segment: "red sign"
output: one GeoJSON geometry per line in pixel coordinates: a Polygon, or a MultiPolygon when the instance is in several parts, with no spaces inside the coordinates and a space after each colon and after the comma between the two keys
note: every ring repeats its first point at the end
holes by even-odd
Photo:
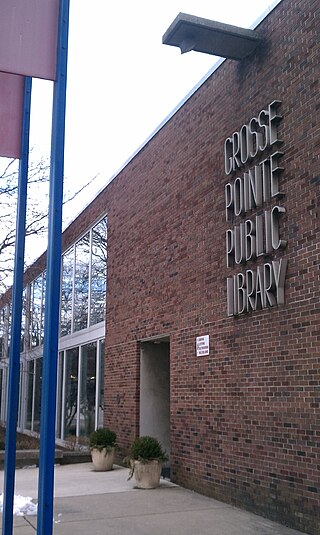
{"type": "Polygon", "coordinates": [[[0,35],[0,156],[15,158],[20,158],[21,130],[24,76],[36,77],[54,81],[56,77],[57,45],[59,8],[59,0],[1,0],[0,35]]]}
{"type": "Polygon", "coordinates": [[[12,158],[20,158],[21,135],[22,121],[22,113],[24,86],[24,77],[12,74],[0,73],[0,156],[12,158]]]}
{"type": "Polygon", "coordinates": [[[57,37],[58,29],[59,0],[1,0],[0,35],[0,71],[15,74],[52,80],[56,78],[57,37]]]}

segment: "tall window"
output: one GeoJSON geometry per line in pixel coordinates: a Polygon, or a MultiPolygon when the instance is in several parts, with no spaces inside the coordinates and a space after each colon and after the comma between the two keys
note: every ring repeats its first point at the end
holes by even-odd
{"type": "Polygon", "coordinates": [[[96,397],[96,361],[97,343],[95,342],[86,345],[81,348],[81,361],[80,384],[80,404],[79,408],[80,412],[80,427],[79,432],[80,436],[89,436],[91,432],[95,430],[95,419],[96,397]]]}
{"type": "Polygon", "coordinates": [[[25,348],[25,344],[26,324],[26,302],[27,288],[24,288],[23,292],[22,301],[22,312],[21,329],[20,348],[20,352],[23,352],[25,348]]]}
{"type": "Polygon", "coordinates": [[[79,348],[78,347],[70,349],[66,353],[66,366],[65,389],[64,425],[64,436],[65,440],[72,440],[72,436],[76,436],[78,405],[77,401],[78,395],[78,377],[79,355],[79,348]]]}
{"type": "Polygon", "coordinates": [[[99,222],[84,236],[72,247],[64,253],[62,263],[61,313],[61,326],[60,335],[63,336],[76,332],[103,321],[105,313],[106,289],[107,259],[107,219],[105,218],[99,222]]]}
{"type": "Polygon", "coordinates": [[[43,278],[41,274],[33,283],[32,310],[32,316],[31,341],[32,347],[38,347],[41,342],[41,328],[42,322],[41,318],[42,312],[42,296],[43,278]]]}
{"type": "Polygon", "coordinates": [[[10,355],[11,335],[12,314],[12,303],[9,303],[6,308],[5,319],[5,329],[6,335],[7,353],[8,358],[10,355]]]}
{"type": "Polygon", "coordinates": [[[88,314],[89,292],[89,272],[90,250],[90,235],[88,232],[81,240],[76,243],[75,252],[75,262],[74,305],[74,331],[78,331],[88,327],[88,314]]]}
{"type": "Polygon", "coordinates": [[[1,311],[0,309],[0,359],[4,358],[4,343],[5,329],[5,325],[4,320],[5,312],[3,308],[1,311]]]}
{"type": "Polygon", "coordinates": [[[42,365],[43,361],[42,357],[34,360],[35,372],[35,392],[34,399],[33,418],[34,416],[33,429],[34,431],[39,432],[40,430],[40,422],[41,402],[42,380],[42,365]]]}
{"type": "Polygon", "coordinates": [[[58,358],[57,377],[57,400],[56,423],[56,438],[62,438],[63,429],[62,428],[62,412],[63,394],[63,390],[64,356],[64,352],[59,352],[58,358]]]}
{"type": "Polygon", "coordinates": [[[71,333],[72,315],[72,311],[73,307],[72,303],[73,295],[73,281],[74,259],[74,249],[70,248],[63,256],[62,267],[62,280],[61,303],[61,336],[63,336],[71,333]]]}
{"type": "Polygon", "coordinates": [[[92,258],[91,281],[91,294],[90,325],[93,325],[104,320],[106,295],[106,283],[107,261],[107,220],[105,219],[97,224],[92,230],[92,258]]]}
{"type": "Polygon", "coordinates": [[[27,395],[26,418],[26,429],[32,430],[33,426],[33,420],[32,416],[33,412],[34,386],[34,366],[35,360],[31,360],[27,362],[27,395]]]}
{"type": "Polygon", "coordinates": [[[40,275],[23,290],[23,302],[21,328],[21,339],[20,348],[21,352],[38,347],[43,344],[44,328],[45,287],[46,276],[45,272],[40,275]]]}
{"type": "Polygon", "coordinates": [[[2,421],[6,421],[6,417],[7,397],[8,377],[8,371],[7,367],[2,367],[1,370],[1,402],[0,413],[0,417],[2,421]]]}
{"type": "Polygon", "coordinates": [[[100,339],[61,351],[60,350],[58,364],[56,437],[71,442],[75,441],[81,444],[86,444],[90,434],[94,429],[103,425],[103,390],[104,376],[103,372],[104,354],[103,347],[105,341],[100,339]]]}

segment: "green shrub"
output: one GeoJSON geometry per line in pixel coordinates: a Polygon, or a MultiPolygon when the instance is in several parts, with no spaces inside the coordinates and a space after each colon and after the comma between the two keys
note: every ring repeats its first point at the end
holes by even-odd
{"type": "Polygon", "coordinates": [[[161,462],[164,462],[168,460],[168,458],[160,443],[156,438],[148,436],[137,437],[133,443],[131,447],[130,454],[131,459],[136,460],[142,461],[157,460],[161,462]]]}
{"type": "Polygon", "coordinates": [[[89,441],[90,448],[93,448],[101,450],[106,447],[107,451],[116,446],[116,437],[117,439],[116,433],[106,428],[100,428],[90,434],[89,441]]]}

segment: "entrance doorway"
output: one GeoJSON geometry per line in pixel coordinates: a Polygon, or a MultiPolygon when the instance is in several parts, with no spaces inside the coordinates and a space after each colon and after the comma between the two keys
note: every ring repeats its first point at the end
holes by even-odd
{"type": "Polygon", "coordinates": [[[141,342],[140,391],[140,436],[150,435],[158,439],[169,456],[170,454],[170,346],[169,337],[165,338],[141,342]]]}

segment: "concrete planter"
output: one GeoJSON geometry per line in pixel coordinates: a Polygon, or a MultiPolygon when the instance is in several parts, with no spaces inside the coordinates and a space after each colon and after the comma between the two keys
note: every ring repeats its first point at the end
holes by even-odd
{"type": "Polygon", "coordinates": [[[91,452],[91,456],[95,471],[108,471],[112,470],[115,457],[115,448],[108,449],[104,448],[101,450],[92,447],[91,452]]]}
{"type": "Polygon", "coordinates": [[[151,489],[159,487],[162,467],[162,463],[156,460],[144,462],[134,460],[134,474],[137,488],[146,489],[151,489]]]}

